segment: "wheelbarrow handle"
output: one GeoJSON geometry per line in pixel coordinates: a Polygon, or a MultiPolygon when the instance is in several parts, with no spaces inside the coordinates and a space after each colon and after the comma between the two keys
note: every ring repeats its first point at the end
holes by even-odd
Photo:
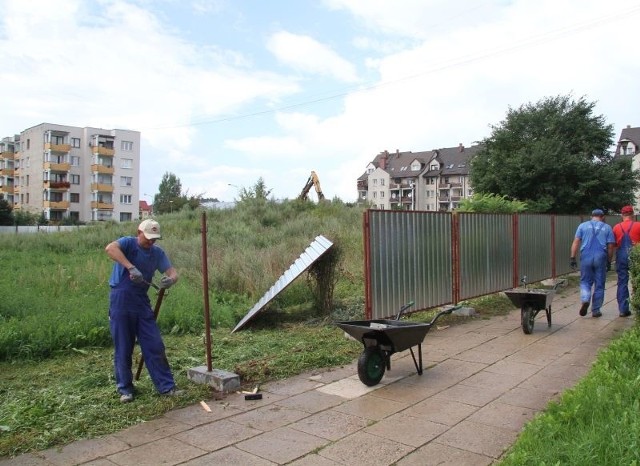
{"type": "Polygon", "coordinates": [[[411,301],[401,307],[397,315],[396,316],[395,320],[400,320],[401,317],[405,310],[406,310],[414,305],[416,303],[413,301],[411,301]]]}
{"type": "Polygon", "coordinates": [[[450,314],[455,310],[459,309],[463,307],[463,306],[459,304],[450,307],[441,311],[433,318],[429,324],[432,325],[438,320],[441,316],[450,314]]]}

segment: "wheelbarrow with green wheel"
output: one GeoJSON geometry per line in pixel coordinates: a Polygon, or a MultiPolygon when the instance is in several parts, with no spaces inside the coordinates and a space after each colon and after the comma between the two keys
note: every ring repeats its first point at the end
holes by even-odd
{"type": "Polygon", "coordinates": [[[429,322],[425,323],[405,321],[401,321],[400,318],[405,310],[414,305],[413,301],[401,307],[395,319],[383,319],[336,322],[336,325],[356,340],[362,342],[364,349],[358,360],[358,375],[363,384],[370,386],[375,386],[380,382],[386,370],[391,370],[390,361],[392,354],[409,349],[417,372],[421,376],[423,372],[422,353],[421,345],[426,335],[440,317],[450,313],[462,306],[453,306],[440,312],[429,322]],[[417,346],[418,356],[417,360],[413,348],[417,346]]]}

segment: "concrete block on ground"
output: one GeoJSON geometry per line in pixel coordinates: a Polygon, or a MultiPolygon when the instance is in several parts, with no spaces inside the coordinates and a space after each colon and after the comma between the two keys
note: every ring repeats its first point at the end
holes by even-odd
{"type": "Polygon", "coordinates": [[[458,309],[457,309],[452,312],[453,315],[467,317],[474,316],[476,313],[475,309],[471,307],[462,307],[458,309]]]}
{"type": "Polygon", "coordinates": [[[225,393],[228,393],[236,391],[240,388],[240,379],[237,374],[222,370],[217,369],[207,370],[207,366],[199,366],[188,370],[187,375],[188,379],[199,384],[206,384],[211,386],[218,391],[225,393]]]}

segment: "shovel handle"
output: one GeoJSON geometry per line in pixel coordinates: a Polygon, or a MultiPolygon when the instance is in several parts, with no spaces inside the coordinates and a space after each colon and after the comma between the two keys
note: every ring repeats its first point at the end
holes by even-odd
{"type": "MultiPolygon", "coordinates": [[[[154,309],[154,320],[157,320],[160,308],[166,289],[164,288],[160,288],[158,294],[154,309]]],[[[144,362],[144,357],[142,353],[141,353],[139,362],[135,376],[135,381],[139,380],[143,368],[144,362]]]]}

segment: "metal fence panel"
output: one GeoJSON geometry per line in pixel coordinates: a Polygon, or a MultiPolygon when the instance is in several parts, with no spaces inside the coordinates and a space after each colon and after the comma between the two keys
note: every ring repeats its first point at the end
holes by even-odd
{"type": "Polygon", "coordinates": [[[461,300],[490,293],[511,287],[513,271],[513,232],[511,215],[462,213],[459,214],[460,267],[460,296],[461,300]]]}
{"type": "Polygon", "coordinates": [[[369,210],[368,214],[369,224],[369,258],[371,289],[371,319],[393,316],[401,306],[410,301],[414,301],[415,305],[412,310],[424,309],[451,302],[452,296],[451,219],[450,214],[427,212],[410,212],[369,210]]]}
{"type": "Polygon", "coordinates": [[[552,265],[551,216],[547,215],[521,214],[518,218],[518,281],[526,276],[528,283],[536,282],[552,276],[552,265]]]}
{"type": "Polygon", "coordinates": [[[578,226],[582,221],[582,216],[555,216],[555,238],[554,236],[556,253],[555,267],[556,275],[563,275],[571,272],[570,261],[570,253],[571,245],[575,237],[576,230],[578,226]]]}

